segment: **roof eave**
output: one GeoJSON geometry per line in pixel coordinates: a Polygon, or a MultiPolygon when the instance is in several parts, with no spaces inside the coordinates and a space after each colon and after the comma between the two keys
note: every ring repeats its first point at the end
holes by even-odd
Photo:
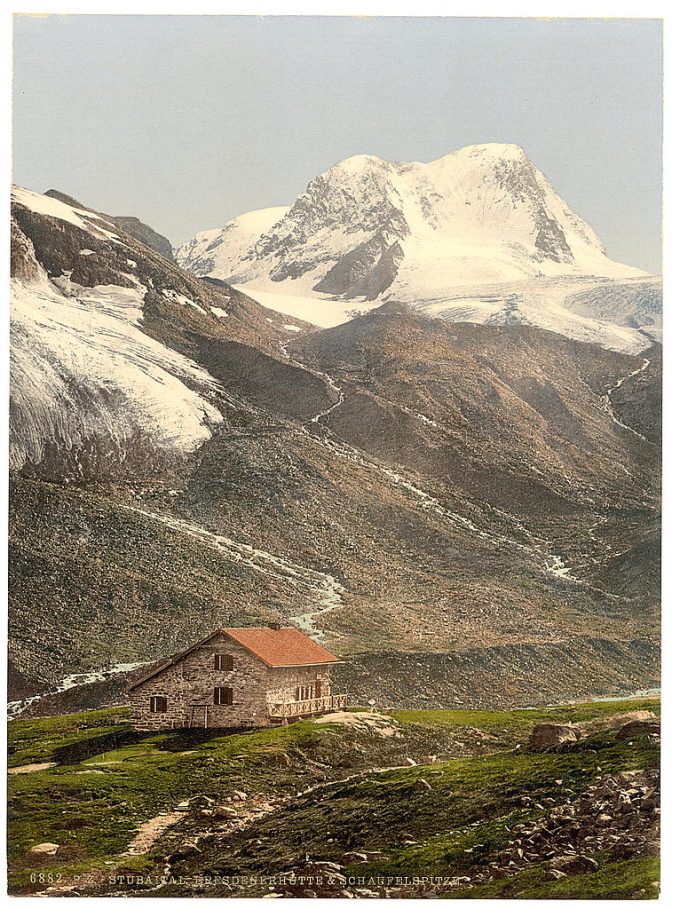
{"type": "Polygon", "coordinates": [[[338,659],[330,660],[314,662],[310,662],[286,664],[278,664],[267,663],[268,667],[278,669],[298,668],[302,668],[310,666],[328,666],[335,665],[339,663],[345,663],[346,661],[338,659]]]}
{"type": "Polygon", "coordinates": [[[230,629],[222,628],[212,632],[207,636],[166,661],[134,683],[128,686],[127,691],[128,693],[136,689],[178,663],[196,649],[208,642],[218,635],[223,634],[229,637],[253,656],[269,668],[301,668],[309,666],[328,666],[346,662],[338,658],[321,661],[286,664],[274,664],[266,660],[252,648],[230,633],[230,629]]]}
{"type": "Polygon", "coordinates": [[[130,685],[126,691],[130,692],[178,663],[196,649],[206,643],[219,634],[223,633],[221,629],[213,632],[204,638],[167,660],[162,664],[142,677],[142,678],[130,685]]]}

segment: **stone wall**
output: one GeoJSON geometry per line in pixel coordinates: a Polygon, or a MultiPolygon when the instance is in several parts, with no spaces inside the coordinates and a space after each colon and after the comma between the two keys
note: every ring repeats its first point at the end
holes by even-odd
{"type": "Polygon", "coordinates": [[[197,648],[177,663],[130,691],[129,700],[132,710],[131,722],[134,728],[146,730],[192,727],[205,727],[215,728],[261,727],[271,724],[267,705],[295,700],[297,686],[311,685],[313,689],[318,678],[321,684],[321,697],[331,693],[330,666],[307,666],[284,668],[270,668],[229,637],[218,635],[197,648]],[[214,687],[229,687],[233,689],[233,703],[229,705],[214,705],[214,687]],[[221,671],[214,668],[214,655],[219,653],[233,655],[233,671],[221,671]],[[167,697],[167,712],[153,714],[150,710],[150,701],[153,696],[167,697]]]}
{"type": "Polygon", "coordinates": [[[267,689],[266,700],[268,704],[293,701],[296,697],[296,690],[298,686],[312,685],[313,690],[317,679],[321,681],[321,689],[320,696],[325,696],[331,694],[330,666],[307,666],[284,668],[267,668],[267,689]]]}
{"type": "Polygon", "coordinates": [[[205,710],[207,706],[207,726],[220,728],[268,725],[267,704],[268,667],[227,636],[217,636],[209,642],[199,647],[177,663],[131,691],[129,697],[132,708],[132,722],[135,728],[146,729],[185,727],[189,725],[191,717],[191,705],[201,705],[194,712],[193,725],[203,727],[205,723],[205,710]],[[233,688],[233,703],[229,705],[214,705],[214,688],[223,686],[233,688]],[[216,653],[232,654],[235,667],[230,671],[222,671],[214,669],[214,657],[216,653]],[[168,708],[166,713],[150,713],[150,698],[157,695],[168,698],[168,708]]]}

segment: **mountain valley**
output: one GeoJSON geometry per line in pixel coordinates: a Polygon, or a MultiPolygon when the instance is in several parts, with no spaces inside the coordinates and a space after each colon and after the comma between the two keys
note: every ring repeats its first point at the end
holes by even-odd
{"type": "Polygon", "coordinates": [[[13,209],[12,491],[10,512],[11,588],[11,696],[19,698],[47,691],[70,673],[156,660],[188,645],[200,629],[283,619],[319,636],[345,658],[343,685],[392,705],[516,705],[652,687],[658,682],[660,345],[648,337],[643,353],[623,353],[518,322],[478,324],[434,318],[407,303],[385,302],[344,324],[322,330],[258,304],[220,279],[186,273],[106,215],[17,189],[13,209]]]}

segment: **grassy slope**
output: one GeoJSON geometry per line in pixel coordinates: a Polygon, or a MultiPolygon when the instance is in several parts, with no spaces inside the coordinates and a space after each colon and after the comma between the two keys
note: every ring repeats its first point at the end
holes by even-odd
{"type": "MultiPolygon", "coordinates": [[[[152,735],[128,734],[131,740],[111,750],[103,736],[99,753],[41,772],[10,777],[9,822],[11,831],[9,848],[10,864],[14,858],[20,871],[16,884],[26,884],[32,865],[22,860],[30,846],[40,842],[55,842],[63,845],[64,867],[58,862],[50,869],[68,874],[74,863],[79,867],[84,860],[88,867],[96,867],[122,853],[133,838],[138,825],[196,793],[217,798],[238,787],[253,792],[286,792],[296,787],[296,768],[288,769],[280,755],[309,745],[323,733],[311,724],[297,724],[288,728],[241,735],[223,735],[200,741],[173,733],[152,735]]],[[[14,764],[20,754],[22,763],[58,758],[59,740],[52,737],[54,718],[12,722],[10,729],[10,747],[15,747],[14,764]],[[50,737],[43,741],[37,735],[44,726],[50,737]]],[[[111,728],[93,725],[109,711],[96,711],[63,719],[66,732],[63,743],[72,749],[75,744],[97,746],[98,733],[111,728]],[[71,722],[86,718],[80,737],[72,732],[71,722]]]]}
{"type": "Polygon", "coordinates": [[[499,881],[446,895],[450,898],[481,899],[627,899],[633,898],[652,899],[658,897],[659,889],[660,863],[657,857],[644,857],[606,865],[597,872],[556,881],[541,882],[542,868],[534,868],[521,872],[509,880],[499,881]]]}
{"type": "Polygon", "coordinates": [[[600,738],[598,750],[553,754],[499,753],[392,771],[334,786],[320,801],[316,793],[298,801],[289,810],[263,819],[233,842],[242,852],[232,858],[214,856],[218,864],[210,869],[224,874],[251,872],[256,868],[271,874],[302,862],[306,853],[334,861],[346,850],[381,850],[387,856],[374,864],[358,865],[350,870],[358,874],[411,875],[466,873],[480,866],[508,840],[507,827],[543,815],[544,809],[522,807],[521,797],[564,799],[569,789],[576,792],[591,784],[598,777],[652,765],[656,760],[656,751],[643,742],[613,744],[611,733],[600,738]],[[407,831],[417,844],[399,846],[399,837],[407,831]],[[263,840],[253,848],[250,837],[263,840]],[[423,788],[420,779],[426,780],[431,788],[423,788]]]}
{"type": "Polygon", "coordinates": [[[127,731],[127,708],[115,707],[79,714],[49,717],[32,720],[20,720],[12,722],[9,726],[8,739],[8,764],[10,768],[32,763],[45,762],[55,760],[55,753],[70,746],[85,745],[107,735],[127,731]]]}
{"type": "Polygon", "coordinates": [[[536,813],[520,803],[524,794],[560,797],[567,788],[582,789],[597,776],[654,763],[657,753],[641,740],[631,745],[613,743],[612,733],[599,733],[583,751],[536,756],[506,749],[526,740],[531,725],[546,718],[593,721],[632,709],[659,707],[652,701],[607,703],[534,711],[400,711],[396,714],[403,736],[390,740],[343,727],[302,722],[289,727],[243,734],[130,733],[121,708],[63,717],[16,721],[10,724],[11,765],[56,760],[59,766],[35,773],[10,777],[10,869],[13,892],[27,892],[45,887],[30,880],[32,872],[48,870],[66,877],[92,869],[158,869],[164,851],[159,844],[147,858],[120,858],[140,823],[200,792],[218,798],[236,787],[271,797],[291,795],[313,782],[309,771],[322,764],[329,778],[340,779],[363,767],[399,765],[409,753],[419,758],[456,738],[470,742],[470,756],[414,768],[403,768],[335,784],[310,796],[304,796],[230,837],[229,849],[220,848],[187,862],[187,871],[282,871],[310,854],[335,860],[349,848],[381,849],[386,857],[382,861],[348,870],[362,874],[461,874],[484,861],[507,840],[507,827],[536,813]],[[62,844],[61,854],[47,862],[26,855],[30,846],[45,840],[62,844]],[[497,736],[496,753],[474,755],[476,730],[497,736]],[[400,833],[412,832],[417,845],[399,845],[400,833]],[[419,788],[418,778],[427,778],[433,789],[419,788]]]}
{"type": "Polygon", "coordinates": [[[570,722],[587,723],[601,721],[620,715],[625,712],[643,710],[659,711],[659,699],[654,697],[616,701],[600,701],[584,704],[502,711],[468,710],[394,710],[390,713],[402,724],[408,725],[413,724],[431,727],[469,725],[495,734],[512,733],[530,729],[536,724],[542,722],[570,722]]]}

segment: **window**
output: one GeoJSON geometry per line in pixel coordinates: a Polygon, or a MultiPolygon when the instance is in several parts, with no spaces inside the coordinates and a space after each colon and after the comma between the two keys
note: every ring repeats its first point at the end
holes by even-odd
{"type": "Polygon", "coordinates": [[[233,705],[233,689],[230,687],[214,687],[214,705],[233,705]]]}
{"type": "Polygon", "coordinates": [[[296,690],[296,700],[300,701],[305,700],[309,700],[314,696],[313,691],[313,685],[306,685],[304,686],[298,686],[296,690]]]}
{"type": "Polygon", "coordinates": [[[228,654],[214,654],[214,670],[231,671],[234,667],[234,663],[233,656],[228,654]]]}
{"type": "Polygon", "coordinates": [[[168,706],[168,698],[164,696],[152,696],[150,699],[150,713],[163,713],[167,712],[168,706]]]}

